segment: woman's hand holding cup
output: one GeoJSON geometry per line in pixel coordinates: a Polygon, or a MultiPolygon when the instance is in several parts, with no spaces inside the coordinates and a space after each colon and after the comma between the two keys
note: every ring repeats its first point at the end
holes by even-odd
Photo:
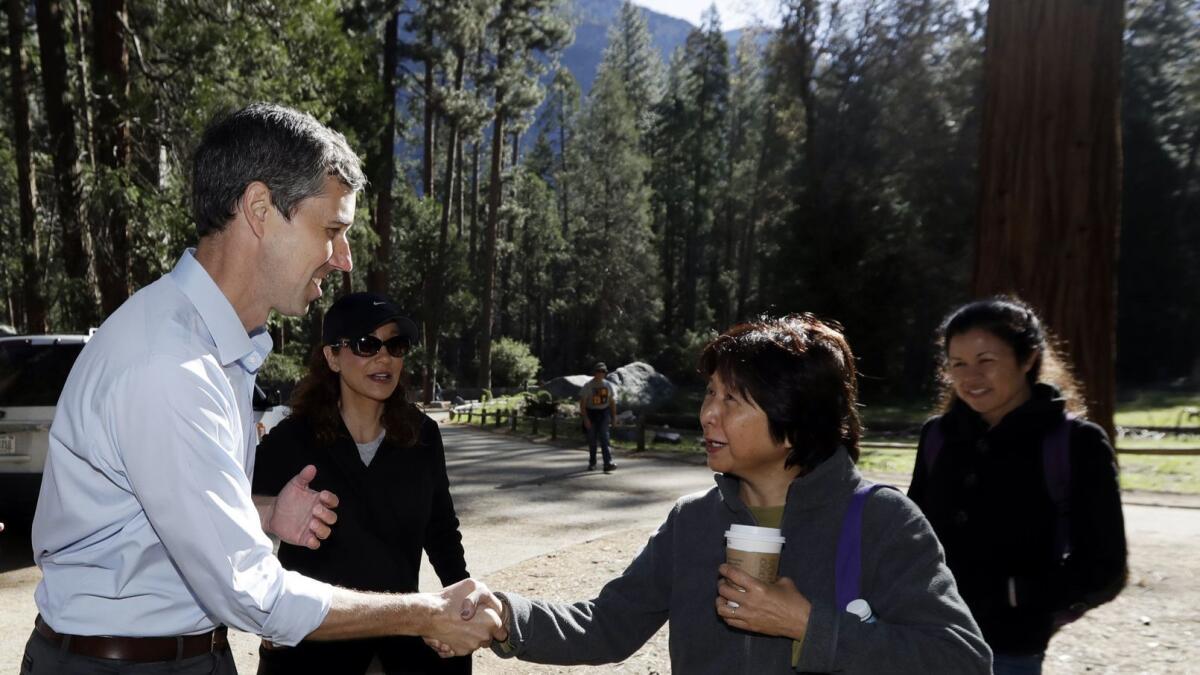
{"type": "Polygon", "coordinates": [[[807,631],[807,627],[812,605],[787,577],[781,577],[771,584],[764,583],[742,570],[729,564],[723,564],[718,568],[722,578],[718,581],[717,614],[731,627],[761,634],[788,637],[801,642],[807,631]]]}

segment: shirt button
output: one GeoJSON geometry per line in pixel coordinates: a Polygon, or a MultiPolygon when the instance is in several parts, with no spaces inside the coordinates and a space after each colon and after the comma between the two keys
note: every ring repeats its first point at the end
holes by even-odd
{"type": "Polygon", "coordinates": [[[986,440],[981,439],[976,442],[975,446],[977,451],[981,453],[984,453],[988,451],[988,444],[986,440]]]}
{"type": "Polygon", "coordinates": [[[954,518],[954,523],[960,526],[965,525],[968,520],[968,515],[964,510],[960,510],[955,513],[954,518]]]}
{"type": "Polygon", "coordinates": [[[963,481],[963,485],[967,488],[974,488],[978,483],[978,475],[974,473],[969,473],[971,474],[966,475],[963,481]]]}

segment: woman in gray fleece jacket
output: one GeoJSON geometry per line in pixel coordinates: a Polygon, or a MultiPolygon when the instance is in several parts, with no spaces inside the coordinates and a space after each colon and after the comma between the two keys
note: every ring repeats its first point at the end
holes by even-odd
{"type": "Polygon", "coordinates": [[[935,535],[918,509],[901,492],[885,489],[871,494],[862,513],[860,594],[874,611],[870,624],[835,604],[835,561],[840,531],[853,492],[865,483],[855,467],[860,430],[854,358],[839,328],[806,314],[737,325],[705,346],[700,369],[710,380],[700,415],[711,469],[717,472],[715,488],[682,498],[623,574],[607,583],[596,598],[571,604],[528,599],[515,594],[501,594],[509,640],[493,647],[498,655],[551,664],[599,664],[623,661],[669,620],[671,664],[675,673],[738,673],[831,672],[860,673],[990,673],[991,652],[958,592],[935,535]],[[725,563],[724,532],[734,523],[780,527],[785,538],[777,583],[765,584],[725,563]]]}

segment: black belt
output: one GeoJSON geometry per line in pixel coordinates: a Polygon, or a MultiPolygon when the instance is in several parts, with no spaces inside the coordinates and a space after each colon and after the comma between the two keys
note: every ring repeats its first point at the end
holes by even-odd
{"type": "Polygon", "coordinates": [[[78,655],[95,658],[130,661],[143,663],[186,659],[228,649],[227,628],[223,626],[203,634],[168,637],[133,637],[65,635],[57,633],[38,615],[35,621],[35,630],[57,647],[65,646],[66,651],[78,655]]]}

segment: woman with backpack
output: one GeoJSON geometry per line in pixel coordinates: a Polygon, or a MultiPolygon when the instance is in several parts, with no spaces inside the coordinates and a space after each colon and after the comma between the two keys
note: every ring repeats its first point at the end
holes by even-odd
{"type": "Polygon", "coordinates": [[[953,311],[941,325],[938,341],[942,365],[941,414],[923,425],[909,496],[924,512],[941,542],[960,590],[993,651],[995,674],[1040,673],[1047,644],[1058,628],[1117,595],[1126,581],[1126,547],[1115,453],[1103,429],[1085,419],[1079,389],[1035,312],[1020,300],[998,297],[969,303],[953,311]]]}
{"type": "Polygon", "coordinates": [[[672,672],[692,674],[828,672],[851,673],[989,673],[990,653],[958,593],[930,528],[916,507],[896,490],[874,488],[855,468],[860,430],[854,357],[839,328],[806,314],[739,324],[708,343],[699,360],[708,387],[700,411],[709,468],[716,472],[714,488],[681,498],[623,574],[607,583],[596,598],[572,603],[529,599],[513,593],[500,593],[509,640],[492,648],[497,654],[552,665],[617,663],[633,654],[669,620],[672,672]],[[765,583],[726,563],[726,534],[735,524],[779,528],[784,539],[775,583],[765,583]],[[855,602],[869,604],[871,614],[855,615],[846,609],[855,602]]]}

